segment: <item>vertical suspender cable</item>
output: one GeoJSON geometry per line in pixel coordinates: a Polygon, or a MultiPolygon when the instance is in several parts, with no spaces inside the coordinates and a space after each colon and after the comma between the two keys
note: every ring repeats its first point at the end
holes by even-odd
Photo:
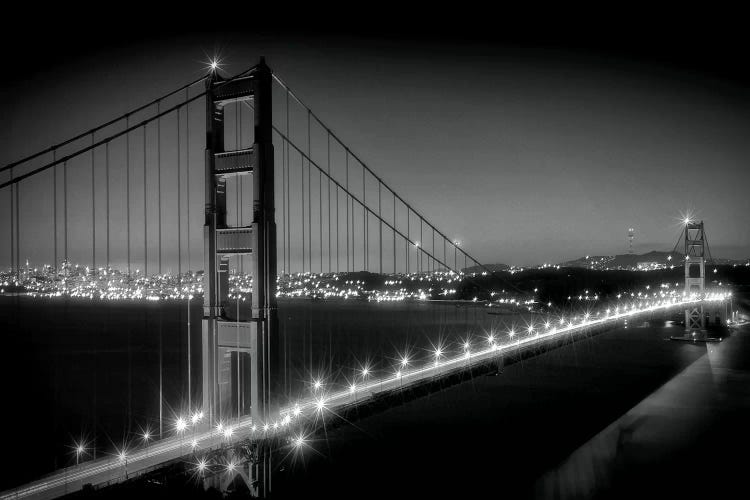
{"type": "Polygon", "coordinates": [[[397,272],[397,267],[396,244],[396,198],[393,194],[393,229],[392,234],[393,250],[393,254],[394,264],[393,262],[394,276],[397,272]]]}
{"type": "MultiPolygon", "coordinates": [[[[243,226],[243,206],[244,184],[244,176],[240,175],[237,178],[238,197],[237,202],[238,206],[237,210],[238,218],[238,226],[243,226]]],[[[237,137],[236,141],[238,150],[242,148],[242,107],[238,101],[237,106],[236,120],[238,125],[236,133],[237,137]]],[[[238,254],[239,262],[239,270],[242,275],[244,272],[244,257],[242,254],[238,254]]],[[[238,355],[238,368],[239,366],[239,353],[238,355]]]]}
{"type": "Polygon", "coordinates": [[[110,264],[110,209],[109,186],[109,141],[105,145],[105,178],[106,184],[105,188],[106,210],[106,264],[105,273],[108,273],[110,264]]]}
{"type": "Polygon", "coordinates": [[[190,106],[189,97],[189,88],[186,88],[186,94],[185,98],[186,102],[186,179],[186,214],[187,222],[186,226],[187,232],[187,255],[188,271],[190,272],[192,268],[191,253],[191,233],[190,228],[191,224],[190,213],[190,146],[191,142],[190,137],[190,115],[189,110],[190,106]]]}
{"type": "MultiPolygon", "coordinates": [[[[91,164],[92,208],[92,272],[95,272],[96,266],[96,223],[95,214],[96,210],[95,203],[95,184],[94,161],[94,148],[91,151],[91,164]]],[[[92,132],[91,137],[93,147],[94,141],[94,135],[92,132]]]]}
{"type": "MultiPolygon", "coordinates": [[[[54,239],[54,255],[53,259],[54,275],[57,276],[58,272],[58,250],[57,211],[57,164],[53,168],[53,213],[54,221],[53,225],[54,239]]],[[[56,149],[53,153],[53,163],[56,159],[56,149]]]]}
{"type": "Polygon", "coordinates": [[[323,274],[323,173],[318,169],[318,236],[318,240],[320,251],[320,274],[323,274]]]}
{"type": "Polygon", "coordinates": [[[188,271],[193,270],[193,255],[190,249],[190,165],[190,89],[186,87],[185,92],[185,115],[185,177],[185,203],[187,206],[187,233],[188,271]]]}
{"type": "Polygon", "coordinates": [[[311,153],[310,114],[310,110],[308,110],[308,122],[307,126],[308,136],[308,147],[307,156],[308,160],[307,164],[308,168],[308,213],[307,211],[308,219],[308,234],[309,238],[308,242],[309,258],[309,272],[312,273],[312,219],[311,214],[312,210],[311,197],[312,193],[311,188],[311,153]]]}
{"type": "Polygon", "coordinates": [[[381,183],[382,182],[378,181],[378,208],[379,230],[379,273],[382,274],[383,272],[383,247],[382,243],[383,231],[382,223],[381,196],[381,183]]]}
{"type": "Polygon", "coordinates": [[[161,440],[163,431],[163,369],[162,371],[163,356],[162,319],[162,314],[159,314],[159,334],[158,338],[159,344],[159,361],[158,365],[159,371],[159,436],[161,440]]]}
{"type": "Polygon", "coordinates": [[[406,215],[407,221],[407,241],[405,241],[405,252],[406,270],[406,274],[409,275],[409,266],[410,260],[409,256],[410,236],[410,209],[407,205],[407,217],[406,215]]]}
{"type": "MultiPolygon", "coordinates": [[[[15,229],[14,225],[15,217],[14,219],[15,213],[14,202],[15,184],[11,184],[9,189],[10,193],[9,202],[10,200],[10,208],[9,212],[10,218],[10,255],[11,263],[10,261],[11,274],[15,268],[15,260],[14,256],[15,250],[15,234],[14,236],[15,229]]],[[[9,172],[11,182],[13,179],[13,167],[11,167],[9,172]]]]}
{"type": "Polygon", "coordinates": [[[239,305],[240,299],[239,289],[236,289],[236,323],[235,327],[236,333],[236,347],[237,349],[236,354],[237,386],[237,391],[236,395],[237,399],[237,423],[239,426],[241,415],[241,400],[240,377],[240,339],[239,305]]]}
{"type": "MultiPolygon", "coordinates": [[[[67,161],[63,163],[63,187],[64,213],[64,259],[65,263],[66,275],[67,277],[68,257],[68,215],[67,192],[67,161]]],[[[66,283],[66,289],[67,287],[67,281],[66,283]]]]}
{"type": "MultiPolygon", "coordinates": [[[[127,247],[126,254],[127,262],[128,278],[130,279],[131,274],[130,233],[130,135],[128,132],[126,135],[126,223],[127,231],[126,229],[127,247]]],[[[129,117],[126,117],[126,128],[129,128],[129,117]]]]}
{"type": "MultiPolygon", "coordinates": [[[[339,207],[339,187],[336,183],[336,252],[337,274],[340,270],[339,247],[339,234],[340,236],[339,227],[339,214],[340,216],[339,207]]],[[[329,135],[329,142],[330,140],[330,133],[329,135]]]]}
{"type": "Polygon", "coordinates": [[[329,274],[332,271],[331,266],[331,199],[330,201],[331,194],[330,165],[331,167],[330,154],[330,134],[327,134],[327,161],[328,159],[327,171],[329,176],[327,184],[328,194],[327,192],[328,212],[328,270],[329,274]]]}
{"type": "Polygon", "coordinates": [[[369,271],[369,252],[368,237],[369,233],[368,222],[368,212],[366,209],[367,206],[366,201],[366,172],[364,168],[362,169],[363,201],[362,205],[363,215],[363,263],[365,271],[369,271]]]}
{"type": "MultiPolygon", "coordinates": [[[[286,142],[282,136],[282,139],[282,195],[282,224],[281,228],[282,238],[282,278],[286,273],[287,268],[286,265],[286,176],[287,154],[286,142]]],[[[287,112],[287,121],[288,119],[288,110],[287,112]]],[[[288,122],[287,127],[288,129],[288,122]]]]}
{"type": "Polygon", "coordinates": [[[15,184],[16,188],[15,205],[15,214],[16,236],[16,256],[17,274],[16,272],[17,280],[20,275],[20,241],[21,237],[20,228],[20,209],[19,205],[20,193],[20,182],[15,184]]]}
{"type": "Polygon", "coordinates": [[[177,193],[177,225],[178,261],[178,283],[181,283],[181,269],[182,271],[181,263],[182,259],[181,246],[181,229],[182,225],[181,208],[181,108],[177,108],[177,113],[177,193]]]}
{"type": "Polygon", "coordinates": [[[420,215],[420,235],[418,251],[418,273],[422,274],[422,254],[420,250],[424,249],[423,232],[423,220],[420,215]]]}
{"type": "MultiPolygon", "coordinates": [[[[160,141],[161,133],[161,116],[157,120],[157,193],[158,215],[158,272],[160,276],[162,273],[162,217],[161,194],[161,139],[160,141]]],[[[157,113],[160,114],[160,100],[157,104],[157,113]]]]}
{"type": "Polygon", "coordinates": [[[286,238],[287,250],[287,269],[289,274],[291,274],[291,231],[290,227],[291,219],[291,202],[290,198],[291,172],[290,168],[291,162],[289,146],[290,129],[289,126],[289,92],[287,89],[286,94],[286,136],[285,145],[287,161],[287,172],[286,201],[287,205],[286,210],[286,228],[287,234],[286,238]]]}
{"type": "Polygon", "coordinates": [[[304,181],[304,158],[302,154],[300,154],[301,168],[301,211],[301,223],[302,245],[302,273],[305,274],[305,255],[306,249],[305,244],[306,240],[305,227],[305,214],[304,181]]]}
{"type": "Polygon", "coordinates": [[[431,271],[435,272],[435,267],[436,263],[434,257],[436,255],[435,244],[435,231],[433,226],[432,228],[432,241],[431,252],[432,256],[430,257],[431,271]]]}
{"type": "MultiPolygon", "coordinates": [[[[237,389],[236,393],[237,409],[237,420],[239,425],[241,414],[241,398],[240,375],[241,371],[240,366],[241,360],[240,349],[240,332],[239,328],[240,318],[239,304],[240,300],[240,294],[239,285],[241,277],[242,261],[243,257],[238,252],[237,257],[237,269],[235,275],[237,279],[235,286],[236,300],[236,357],[236,366],[237,374],[236,381],[237,389]]],[[[241,186],[242,180],[242,176],[238,174],[235,178],[236,196],[235,195],[236,214],[236,226],[241,226],[242,220],[242,191],[241,186]]],[[[239,102],[235,104],[235,150],[241,150],[241,119],[242,107],[239,102]]]]}
{"type": "Polygon", "coordinates": [[[348,273],[350,269],[350,263],[349,234],[349,206],[350,202],[349,197],[349,155],[348,148],[345,148],[346,160],[346,173],[345,177],[346,187],[346,240],[346,259],[347,265],[346,269],[348,273]]]}
{"type": "Polygon", "coordinates": [[[144,272],[143,276],[148,277],[148,258],[147,235],[148,222],[147,213],[147,144],[146,125],[142,127],[143,133],[143,202],[144,224],[144,272]]]}

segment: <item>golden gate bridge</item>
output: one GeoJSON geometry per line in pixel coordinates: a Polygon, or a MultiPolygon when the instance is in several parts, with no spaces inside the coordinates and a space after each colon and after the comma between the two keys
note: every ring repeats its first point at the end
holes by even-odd
{"type": "Polygon", "coordinates": [[[289,353],[289,340],[279,334],[278,299],[290,295],[317,298],[396,300],[453,296],[464,285],[490,303],[534,304],[534,297],[482,264],[396,192],[344,143],[261,58],[258,64],[232,77],[222,77],[216,64],[204,76],[101,125],[1,168],[0,192],[8,209],[3,225],[10,268],[5,287],[20,283],[25,255],[52,261],[49,295],[109,298],[203,300],[198,374],[188,371],[186,396],[171,419],[165,419],[160,395],[158,434],[146,431],[105,457],[88,460],[87,443],[75,444],[76,464],[2,494],[3,498],[52,498],[84,487],[116,483],[176,461],[188,461],[200,475],[222,481],[223,473],[241,474],[255,495],[269,494],[272,454],[280,448],[304,450],[308,433],[359,406],[382,401],[415,387],[504,363],[609,327],[627,319],[673,309],[685,309],[688,326],[700,327],[703,308],[725,303],[728,295],[704,290],[702,224],[686,223],[686,290],[671,289],[576,315],[559,315],[544,305],[524,326],[427,345],[420,356],[405,350],[388,360],[362,364],[348,377],[329,365],[329,377],[306,375],[305,388],[299,391],[299,377],[289,353]],[[367,296],[361,284],[372,275],[380,277],[389,293],[367,296]],[[486,275],[505,285],[503,292],[487,289],[486,275]]]}

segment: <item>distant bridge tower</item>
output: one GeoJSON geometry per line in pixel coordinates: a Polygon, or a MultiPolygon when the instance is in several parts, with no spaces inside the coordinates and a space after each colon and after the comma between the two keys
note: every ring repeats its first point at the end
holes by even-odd
{"type": "MultiPolygon", "coordinates": [[[[685,226],[684,233],[685,275],[685,294],[703,294],[705,287],[705,242],[704,223],[688,221],[685,226]]],[[[688,331],[705,330],[705,319],[702,301],[696,305],[692,305],[685,310],[685,326],[688,331]]]]}
{"type": "Polygon", "coordinates": [[[209,424],[227,423],[250,414],[254,422],[268,422],[272,413],[272,388],[277,346],[276,281],[276,231],[274,215],[274,156],[272,140],[272,117],[271,72],[262,57],[259,64],[244,76],[225,81],[215,71],[206,82],[207,124],[206,132],[205,175],[206,196],[204,232],[204,311],[202,325],[202,402],[209,424]],[[254,111],[254,143],[251,148],[232,151],[224,150],[224,109],[226,104],[252,100],[254,111]],[[253,185],[253,219],[251,226],[235,227],[228,225],[226,199],[227,178],[249,176],[253,185]],[[229,300],[229,258],[238,255],[249,256],[253,283],[250,307],[241,309],[229,300]]]}
{"type": "Polygon", "coordinates": [[[629,254],[633,254],[633,248],[634,232],[634,228],[630,227],[628,230],[629,250],[629,254]]]}

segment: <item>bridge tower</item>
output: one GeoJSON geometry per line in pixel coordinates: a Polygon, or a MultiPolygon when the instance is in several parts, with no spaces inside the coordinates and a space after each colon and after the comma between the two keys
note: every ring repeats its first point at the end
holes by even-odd
{"type": "Polygon", "coordinates": [[[272,140],[272,73],[262,57],[259,64],[243,76],[224,81],[215,70],[206,82],[206,117],[204,259],[204,311],[202,325],[202,405],[208,424],[226,423],[250,415],[254,422],[267,422],[272,415],[274,372],[278,344],[276,302],[276,232],[274,210],[274,154],[272,140]],[[252,102],[254,110],[254,143],[251,148],[227,151],[224,146],[224,110],[226,105],[244,101],[252,102]],[[227,219],[226,195],[227,179],[248,176],[253,185],[252,225],[242,227],[230,226],[227,219]],[[252,281],[252,294],[250,305],[242,309],[229,299],[229,258],[238,255],[249,256],[252,281]]]}
{"type": "MultiPolygon", "coordinates": [[[[684,235],[685,273],[685,293],[689,295],[694,294],[703,295],[705,287],[705,237],[703,221],[697,222],[688,221],[685,226],[684,235]]],[[[685,311],[685,327],[687,331],[705,330],[705,318],[702,302],[689,306],[685,311]]]]}

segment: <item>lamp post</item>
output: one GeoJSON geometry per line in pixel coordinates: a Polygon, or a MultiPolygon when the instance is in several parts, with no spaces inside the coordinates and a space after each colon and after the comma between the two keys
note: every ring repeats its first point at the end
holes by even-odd
{"type": "Polygon", "coordinates": [[[146,456],[148,456],[149,447],[149,443],[151,436],[150,432],[151,431],[147,430],[142,434],[142,439],[146,447],[146,456]]]}

